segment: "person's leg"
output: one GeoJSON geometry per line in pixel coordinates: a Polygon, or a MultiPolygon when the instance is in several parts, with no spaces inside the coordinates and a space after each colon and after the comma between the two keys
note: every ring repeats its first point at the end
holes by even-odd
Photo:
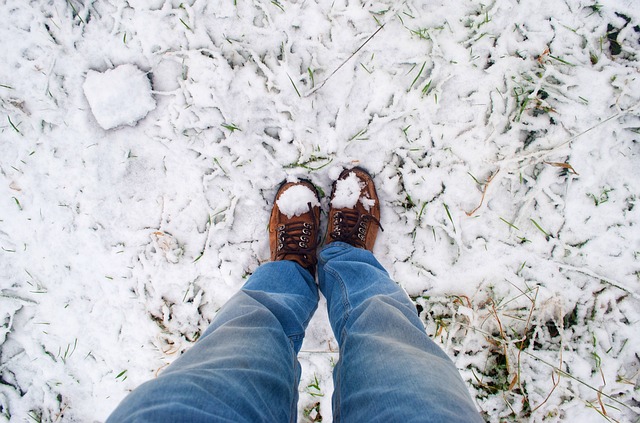
{"type": "Polygon", "coordinates": [[[443,351],[427,336],[413,304],[403,290],[393,282],[371,252],[381,225],[380,220],[381,209],[373,178],[366,170],[358,167],[342,171],[332,188],[325,249],[320,253],[318,271],[320,288],[327,299],[329,318],[340,348],[340,359],[334,370],[334,384],[333,409],[335,421],[360,422],[458,421],[463,422],[482,421],[456,368],[443,351]]]}
{"type": "Polygon", "coordinates": [[[300,375],[299,364],[296,357],[302,343],[305,329],[317,306],[318,292],[313,276],[295,262],[286,260],[267,263],[258,268],[239,292],[222,307],[210,326],[193,346],[155,379],[140,386],[127,397],[109,417],[108,422],[209,422],[213,421],[244,422],[270,421],[275,422],[296,421],[297,386],[300,375]]]}
{"type": "Polygon", "coordinates": [[[156,379],[144,384],[132,392],[111,415],[108,422],[208,422],[214,421],[245,422],[282,422],[295,421],[300,369],[296,356],[301,346],[305,329],[317,306],[318,290],[314,280],[320,211],[318,192],[312,183],[302,180],[293,182],[283,182],[276,194],[269,222],[269,240],[272,262],[259,267],[239,292],[223,306],[210,326],[195,344],[156,379]]]}
{"type": "Polygon", "coordinates": [[[415,307],[404,291],[390,279],[387,273],[370,251],[341,242],[331,242],[320,252],[318,266],[320,289],[326,298],[331,325],[340,347],[340,359],[334,370],[335,389],[333,399],[334,421],[357,422],[421,421],[464,422],[482,421],[456,368],[449,358],[426,334],[415,307]]]}

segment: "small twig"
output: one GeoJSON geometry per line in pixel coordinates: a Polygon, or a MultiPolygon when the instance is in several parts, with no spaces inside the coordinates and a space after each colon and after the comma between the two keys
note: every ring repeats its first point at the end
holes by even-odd
{"type": "Polygon", "coordinates": [[[501,168],[506,164],[513,163],[521,163],[530,160],[531,162],[527,164],[521,165],[518,168],[526,167],[528,165],[537,163],[557,150],[571,143],[584,135],[614,119],[627,115],[632,112],[640,106],[640,102],[628,108],[620,111],[604,119],[596,124],[577,134],[572,136],[566,140],[555,146],[548,149],[543,150],[531,153],[524,156],[514,157],[497,162],[501,168]]]}
{"type": "Polygon", "coordinates": [[[383,29],[386,24],[382,24],[374,33],[365,40],[363,44],[362,44],[346,59],[326,78],[321,83],[306,94],[305,97],[307,97],[321,89],[330,78],[335,74],[350,60],[372,39],[383,29]]]}
{"type": "MultiPolygon", "coordinates": [[[[560,382],[560,374],[558,374],[558,378],[556,382],[555,377],[555,370],[552,370],[552,375],[551,373],[552,378],[553,386],[551,390],[548,394],[546,398],[531,411],[531,415],[532,414],[545,404],[548,400],[559,384],[560,382]]],[[[562,353],[562,347],[560,350],[560,363],[559,368],[561,368],[563,364],[562,353]]]]}
{"type": "Polygon", "coordinates": [[[501,336],[501,342],[506,363],[507,371],[509,368],[509,363],[507,345],[507,337],[504,331],[501,320],[499,318],[495,303],[493,300],[491,300],[492,310],[494,316],[498,324],[500,336],[501,336]]]}
{"type": "Polygon", "coordinates": [[[575,175],[579,175],[572,166],[568,163],[557,162],[553,162],[543,161],[544,164],[547,164],[552,166],[559,167],[566,169],[570,172],[574,173],[575,175]]]}
{"type": "Polygon", "coordinates": [[[528,333],[536,303],[537,298],[539,291],[539,287],[535,287],[535,294],[532,298],[523,291],[516,285],[512,284],[518,290],[532,303],[523,333],[522,339],[518,348],[517,359],[517,366],[518,380],[519,386],[521,391],[524,392],[521,382],[520,374],[521,370],[521,354],[524,347],[525,340],[527,339],[527,333],[528,333]]]}
{"type": "Polygon", "coordinates": [[[531,357],[536,360],[550,367],[556,371],[560,375],[565,376],[573,380],[594,391],[614,402],[628,409],[632,409],[630,406],[618,400],[612,396],[604,393],[600,390],[592,386],[578,378],[548,362],[545,360],[525,350],[522,351],[531,357]]]}
{"type": "Polygon", "coordinates": [[[75,7],[71,2],[70,0],[67,0],[67,2],[72,9],[75,14],[79,19],[82,23],[86,25],[86,23],[80,15],[76,8],[75,7]]]}
{"type": "Polygon", "coordinates": [[[633,290],[624,286],[621,283],[598,274],[585,268],[581,268],[572,266],[564,263],[556,262],[557,265],[562,268],[584,274],[584,275],[598,279],[601,282],[606,283],[623,291],[629,294],[635,298],[640,300],[640,295],[633,290]]]}
{"type": "Polygon", "coordinates": [[[491,175],[490,176],[485,183],[483,188],[481,200],[479,205],[471,211],[469,212],[465,212],[468,217],[472,216],[482,205],[489,185],[495,176],[498,174],[499,170],[496,171],[496,172],[491,175]]]}
{"type": "Polygon", "coordinates": [[[159,376],[159,372],[166,367],[169,366],[169,363],[165,363],[165,364],[159,367],[155,372],[155,377],[157,378],[159,376]]]}
{"type": "Polygon", "coordinates": [[[601,366],[599,366],[599,368],[603,382],[603,384],[599,389],[597,394],[597,398],[604,416],[607,416],[607,412],[601,397],[602,397],[602,391],[606,386],[606,382],[604,374],[601,366]]]}

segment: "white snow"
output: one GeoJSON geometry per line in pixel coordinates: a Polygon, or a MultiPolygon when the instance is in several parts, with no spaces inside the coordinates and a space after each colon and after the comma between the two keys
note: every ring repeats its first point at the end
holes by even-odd
{"type": "Polygon", "coordinates": [[[336,188],[331,203],[334,208],[354,208],[359,200],[367,212],[375,204],[375,200],[360,194],[365,185],[363,181],[359,179],[355,172],[350,172],[346,178],[336,180],[336,188]]]}
{"type": "Polygon", "coordinates": [[[309,212],[309,203],[312,207],[321,206],[314,192],[306,186],[302,185],[294,185],[284,191],[277,200],[278,209],[289,218],[290,218],[304,214],[309,212]]]}
{"type": "Polygon", "coordinates": [[[364,183],[359,179],[355,173],[351,173],[345,178],[341,179],[336,182],[336,188],[331,202],[333,207],[340,208],[351,208],[355,207],[360,197],[361,190],[364,186],[364,183]]]}
{"type": "Polygon", "coordinates": [[[88,71],[83,87],[84,92],[93,114],[99,125],[106,130],[125,125],[134,125],[156,107],[156,103],[152,95],[150,82],[145,73],[132,64],[125,64],[101,73],[92,70],[88,71]]]}
{"type": "MultiPolygon", "coordinates": [[[[189,0],[117,1],[50,0],[0,2],[0,189],[0,421],[103,421],[129,390],[154,377],[190,346],[258,265],[270,259],[266,226],[275,193],[282,179],[308,178],[325,192],[321,204],[326,211],[332,183],[344,168],[361,166],[375,176],[384,229],[373,251],[394,280],[415,299],[428,332],[456,363],[486,421],[601,421],[603,408],[610,420],[635,421],[640,413],[638,323],[640,319],[640,179],[638,175],[640,128],[640,11],[636,1],[472,0],[210,2],[189,0]],[[557,166],[568,162],[578,174],[557,166]]],[[[303,422],[318,402],[323,421],[331,421],[332,368],[339,356],[322,299],[303,344],[298,422],[303,422]],[[317,378],[322,397],[310,386],[317,378]]]]}

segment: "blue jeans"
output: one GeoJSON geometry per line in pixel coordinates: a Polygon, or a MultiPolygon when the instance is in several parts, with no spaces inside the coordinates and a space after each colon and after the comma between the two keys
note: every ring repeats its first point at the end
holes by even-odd
{"type": "MultiPolygon", "coordinates": [[[[318,288],[311,274],[296,263],[289,261],[276,261],[260,266],[239,292],[223,307],[200,339],[157,378],[142,385],[125,398],[109,418],[107,422],[290,422],[296,420],[300,368],[297,358],[307,325],[318,305],[318,288]]],[[[340,348],[340,358],[334,370],[333,421],[356,422],[465,422],[482,421],[457,370],[449,358],[426,334],[413,304],[404,291],[395,284],[370,252],[338,241],[323,248],[319,255],[318,276],[320,289],[326,298],[330,322],[340,348]]]]}

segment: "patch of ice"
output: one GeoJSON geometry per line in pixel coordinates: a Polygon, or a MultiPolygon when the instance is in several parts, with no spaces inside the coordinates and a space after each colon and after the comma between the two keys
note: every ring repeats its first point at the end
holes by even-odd
{"type": "Polygon", "coordinates": [[[354,208],[359,200],[367,212],[375,205],[375,200],[364,196],[360,196],[362,188],[366,185],[357,177],[356,173],[352,172],[347,177],[336,182],[336,187],[332,201],[332,207],[339,208],[354,208]]]}
{"type": "Polygon", "coordinates": [[[295,216],[299,216],[309,211],[308,203],[311,203],[312,208],[320,205],[318,200],[314,192],[306,186],[302,185],[295,185],[285,191],[276,202],[281,212],[285,214],[289,219],[295,216]]]}
{"type": "Polygon", "coordinates": [[[83,85],[83,89],[93,114],[100,126],[106,130],[125,125],[133,125],[138,121],[146,116],[150,111],[155,109],[156,103],[152,95],[150,82],[145,73],[135,66],[130,64],[126,64],[102,73],[90,70],[83,85]]]}

